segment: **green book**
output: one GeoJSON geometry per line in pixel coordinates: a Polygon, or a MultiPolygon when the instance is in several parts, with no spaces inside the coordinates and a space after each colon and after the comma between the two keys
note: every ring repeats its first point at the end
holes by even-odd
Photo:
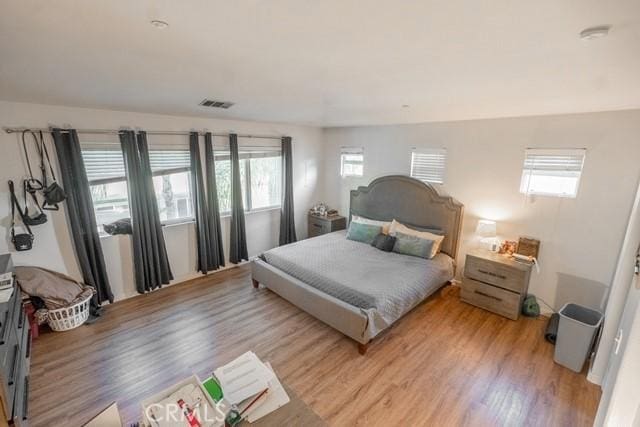
{"type": "Polygon", "coordinates": [[[216,379],[212,377],[208,377],[202,384],[205,389],[213,400],[217,403],[223,398],[223,393],[222,389],[216,379]]]}

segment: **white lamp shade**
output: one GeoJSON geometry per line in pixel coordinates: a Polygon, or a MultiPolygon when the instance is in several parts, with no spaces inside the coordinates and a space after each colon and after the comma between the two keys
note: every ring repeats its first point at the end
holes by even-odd
{"type": "Polygon", "coordinates": [[[485,238],[496,237],[497,229],[496,222],[491,220],[479,220],[477,225],[476,232],[479,236],[485,238]]]}

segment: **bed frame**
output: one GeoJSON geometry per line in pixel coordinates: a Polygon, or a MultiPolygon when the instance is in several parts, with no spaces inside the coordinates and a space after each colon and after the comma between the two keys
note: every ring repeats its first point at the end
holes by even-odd
{"type": "MultiPolygon", "coordinates": [[[[446,236],[441,246],[441,251],[456,259],[460,242],[463,213],[463,205],[451,197],[439,194],[435,188],[416,179],[400,175],[379,177],[368,185],[351,191],[349,220],[353,214],[376,220],[389,221],[395,219],[403,224],[442,230],[446,236]]],[[[357,342],[360,354],[365,354],[369,343],[373,338],[368,327],[368,318],[358,308],[322,292],[259,259],[252,261],[252,281],[255,288],[261,283],[306,312],[343,333],[357,342]]]]}

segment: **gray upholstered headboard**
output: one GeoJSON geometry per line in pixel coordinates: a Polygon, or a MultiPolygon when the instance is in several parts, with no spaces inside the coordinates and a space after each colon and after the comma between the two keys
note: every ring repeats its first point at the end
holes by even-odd
{"type": "Polygon", "coordinates": [[[377,220],[386,221],[396,220],[407,225],[412,225],[424,228],[434,228],[441,229],[446,235],[440,250],[455,259],[457,255],[460,239],[464,206],[451,197],[438,194],[437,190],[430,185],[410,177],[399,175],[379,177],[365,187],[360,187],[356,190],[351,190],[350,199],[350,220],[353,214],[377,220]]]}

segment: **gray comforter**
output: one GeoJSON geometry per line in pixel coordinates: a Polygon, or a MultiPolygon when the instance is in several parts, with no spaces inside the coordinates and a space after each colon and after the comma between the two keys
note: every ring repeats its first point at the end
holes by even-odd
{"type": "Polygon", "coordinates": [[[439,254],[431,260],[381,251],[367,244],[346,240],[346,231],[340,231],[269,250],[263,254],[264,260],[271,265],[325,293],[361,309],[379,330],[386,328],[453,277],[453,259],[444,254],[439,254]]]}

